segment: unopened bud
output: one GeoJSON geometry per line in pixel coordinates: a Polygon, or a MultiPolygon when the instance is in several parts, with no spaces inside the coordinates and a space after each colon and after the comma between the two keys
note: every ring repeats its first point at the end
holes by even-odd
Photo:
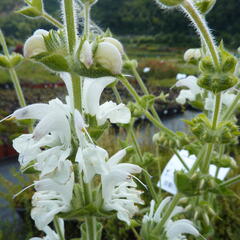
{"type": "Polygon", "coordinates": [[[191,210],[193,207],[193,206],[194,205],[190,204],[186,206],[185,209],[186,212],[191,210]]]}
{"type": "Polygon", "coordinates": [[[208,215],[206,213],[203,213],[202,217],[203,215],[203,220],[206,225],[209,226],[210,225],[210,221],[208,215]]]}
{"type": "Polygon", "coordinates": [[[196,221],[199,215],[199,211],[195,211],[194,216],[194,221],[196,221]]]}
{"type": "Polygon", "coordinates": [[[90,67],[93,63],[92,48],[89,42],[89,41],[85,40],[82,46],[82,48],[80,54],[80,61],[84,64],[86,68],[90,68],[90,67]]]}
{"type": "Polygon", "coordinates": [[[193,49],[188,49],[184,54],[184,59],[186,62],[190,62],[193,63],[197,62],[201,59],[202,53],[201,55],[201,50],[199,48],[195,48],[193,49]]]}
{"type": "Polygon", "coordinates": [[[212,9],[216,2],[216,0],[194,0],[194,3],[195,5],[201,13],[201,14],[205,14],[205,15],[212,9]]]}
{"type": "Polygon", "coordinates": [[[103,39],[105,41],[103,42],[108,42],[112,44],[118,49],[122,56],[124,54],[124,50],[122,45],[121,42],[114,38],[110,37],[107,37],[103,39]]]}
{"type": "Polygon", "coordinates": [[[121,53],[119,51],[117,47],[116,47],[112,44],[108,42],[102,42],[98,44],[97,50],[95,55],[95,59],[100,65],[114,74],[120,74],[122,69],[122,65],[123,65],[121,53]]]}
{"type": "Polygon", "coordinates": [[[25,41],[23,52],[25,57],[29,58],[37,55],[43,52],[46,52],[47,50],[44,39],[44,36],[48,35],[48,32],[44,30],[40,29],[36,31],[35,31],[33,35],[25,41]]]}

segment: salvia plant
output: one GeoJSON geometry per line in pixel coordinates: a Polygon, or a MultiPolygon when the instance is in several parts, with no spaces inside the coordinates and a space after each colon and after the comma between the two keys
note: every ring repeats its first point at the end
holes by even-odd
{"type": "Polygon", "coordinates": [[[16,120],[30,119],[28,132],[14,139],[13,146],[19,154],[19,161],[22,173],[35,175],[36,179],[30,187],[34,187],[35,192],[32,198],[31,216],[37,228],[46,235],[42,238],[36,237],[30,239],[61,240],[70,239],[65,233],[64,221],[78,220],[80,228],[78,240],[98,240],[102,238],[103,220],[115,216],[133,229],[138,239],[151,240],[176,240],[185,239],[189,236],[202,240],[214,233],[213,220],[218,214],[215,204],[218,195],[236,195],[228,188],[232,184],[237,183],[240,179],[239,175],[227,180],[219,180],[218,175],[221,168],[237,168],[236,162],[229,154],[232,147],[238,143],[239,133],[235,115],[240,97],[238,88],[239,78],[238,59],[224,48],[223,42],[217,45],[204,17],[215,4],[216,0],[156,0],[155,4],[162,8],[171,8],[175,11],[180,10],[191,22],[200,38],[200,48],[187,50],[183,57],[186,62],[198,64],[200,76],[185,76],[180,73],[176,86],[182,88],[176,100],[181,104],[189,103],[193,106],[202,110],[201,114],[186,122],[190,130],[189,134],[171,131],[163,125],[154,106],[155,99],[165,99],[166,95],[155,96],[150,94],[137,71],[137,61],[128,57],[121,43],[113,37],[110,31],[103,32],[91,19],[90,11],[97,0],[61,0],[62,23],[55,19],[46,12],[42,0],[25,0],[26,6],[17,12],[31,18],[43,18],[53,24],[54,29],[47,31],[39,28],[24,43],[24,57],[43,65],[56,74],[64,81],[68,92],[64,102],[56,98],[46,103],[37,103],[26,106],[15,68],[23,59],[22,55],[9,53],[2,32],[0,38],[4,53],[0,58],[0,65],[8,70],[11,76],[21,107],[3,120],[16,120]],[[133,126],[136,119],[143,115],[160,131],[153,135],[153,143],[157,149],[166,148],[175,154],[186,169],[174,172],[177,193],[167,197],[159,187],[155,186],[146,168],[148,160],[158,161],[159,157],[143,152],[137,140],[133,126]],[[126,130],[128,137],[119,151],[110,157],[106,150],[96,145],[98,140],[111,123],[126,130]],[[117,88],[120,82],[131,95],[133,100],[126,105],[122,101],[117,88]],[[106,87],[111,87],[116,97],[116,102],[109,100],[105,102],[100,101],[101,95],[106,87]],[[181,156],[181,150],[187,150],[190,155],[195,155],[195,161],[190,167],[186,159],[181,156]],[[139,86],[144,94],[140,96],[129,80],[135,77],[139,86]],[[210,175],[210,166],[214,165],[216,169],[215,175],[210,175]],[[124,163],[124,157],[128,155],[129,161],[124,163]],[[148,201],[146,195],[153,200],[148,201]]]}

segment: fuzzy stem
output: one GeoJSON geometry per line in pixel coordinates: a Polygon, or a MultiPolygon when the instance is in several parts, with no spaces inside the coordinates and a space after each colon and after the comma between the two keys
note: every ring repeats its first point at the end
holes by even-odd
{"type": "Polygon", "coordinates": [[[174,154],[175,154],[183,165],[188,172],[189,170],[189,168],[181,156],[176,149],[173,149],[174,154]]]}
{"type": "Polygon", "coordinates": [[[194,6],[191,0],[184,0],[184,1],[181,5],[181,6],[185,13],[186,12],[192,22],[193,22],[197,29],[200,34],[201,38],[205,43],[211,55],[213,61],[217,69],[220,65],[219,63],[219,59],[217,49],[215,45],[214,40],[205,21],[199,12],[194,6]]]}
{"type": "Polygon", "coordinates": [[[226,187],[236,183],[240,182],[240,175],[238,175],[225,181],[220,184],[219,185],[219,186],[224,187],[226,187]]]}
{"type": "Polygon", "coordinates": [[[90,7],[91,7],[87,1],[84,5],[84,37],[85,35],[86,39],[89,39],[90,29],[90,7]]]}
{"type": "Polygon", "coordinates": [[[75,15],[74,4],[74,0],[63,0],[63,8],[64,20],[64,24],[66,28],[67,41],[68,45],[68,50],[70,55],[71,55],[75,52],[74,51],[76,40],[76,32],[75,15]]]}

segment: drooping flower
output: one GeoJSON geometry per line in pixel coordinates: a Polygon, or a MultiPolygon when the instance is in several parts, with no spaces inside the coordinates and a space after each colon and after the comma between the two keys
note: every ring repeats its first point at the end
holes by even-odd
{"type": "MultiPolygon", "coordinates": [[[[167,220],[164,225],[164,233],[168,240],[177,240],[184,239],[184,235],[186,234],[190,234],[195,236],[199,236],[200,234],[198,230],[196,229],[191,221],[184,219],[173,221],[171,218],[185,211],[182,207],[176,206],[167,220]]],[[[152,200],[150,206],[150,210],[148,214],[144,215],[143,220],[143,225],[148,225],[152,227],[155,227],[157,223],[159,223],[162,219],[164,215],[166,208],[171,202],[171,197],[168,197],[163,200],[162,201],[155,212],[154,213],[155,202],[156,201],[152,200]],[[156,224],[151,224],[154,223],[156,224]]],[[[144,233],[146,234],[150,234],[151,228],[146,228],[144,229],[148,229],[149,233],[144,233]]]]}
{"type": "Polygon", "coordinates": [[[28,58],[35,56],[43,52],[46,52],[47,50],[44,39],[44,36],[48,35],[48,31],[41,29],[37,29],[32,36],[27,39],[24,45],[23,52],[24,56],[28,58]]]}
{"type": "MultiPolygon", "coordinates": [[[[60,240],[60,236],[48,226],[46,226],[42,231],[47,235],[42,238],[36,237],[31,238],[30,240],[60,240]]],[[[59,217],[58,221],[59,227],[61,229],[59,229],[64,236],[64,223],[63,219],[60,219],[59,217]]]]}
{"type": "Polygon", "coordinates": [[[186,87],[189,89],[184,89],[180,91],[180,93],[176,99],[176,101],[180,104],[185,104],[187,100],[191,101],[195,101],[197,96],[197,95],[202,93],[202,89],[198,86],[197,82],[197,78],[193,76],[189,76],[186,78],[184,78],[177,81],[176,86],[177,87],[186,87]]]}
{"type": "Polygon", "coordinates": [[[115,78],[111,77],[102,77],[100,78],[95,78],[97,79],[89,78],[85,78],[84,80],[83,93],[83,105],[85,112],[93,116],[96,116],[97,121],[99,125],[103,125],[106,121],[108,119],[113,123],[122,123],[124,124],[129,123],[131,116],[130,110],[123,104],[122,103],[117,105],[117,104],[111,101],[107,102],[103,103],[105,104],[100,105],[100,98],[103,91],[107,86],[115,81],[115,78]]]}

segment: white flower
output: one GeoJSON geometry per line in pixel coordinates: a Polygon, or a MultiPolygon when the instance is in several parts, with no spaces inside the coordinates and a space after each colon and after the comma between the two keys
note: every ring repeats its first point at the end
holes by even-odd
{"type": "Polygon", "coordinates": [[[29,38],[26,41],[24,45],[23,52],[24,56],[29,58],[39,54],[43,52],[46,52],[47,50],[44,39],[44,36],[48,35],[48,32],[44,30],[40,29],[36,31],[35,31],[33,35],[29,38]]]}
{"type": "Polygon", "coordinates": [[[83,105],[85,112],[93,116],[96,116],[98,124],[99,125],[103,125],[106,121],[108,119],[113,123],[121,123],[125,124],[130,122],[131,116],[130,110],[123,104],[118,105],[111,101],[103,103],[105,104],[100,105],[100,101],[101,93],[103,92],[104,88],[115,81],[115,78],[111,77],[102,77],[100,78],[95,78],[97,79],[89,78],[85,78],[84,80],[83,93],[83,105]]]}
{"type": "Polygon", "coordinates": [[[97,50],[95,54],[95,58],[96,62],[100,64],[100,65],[108,70],[114,74],[120,74],[121,72],[123,63],[121,54],[117,47],[113,44],[109,42],[102,42],[98,44],[97,50]]]}
{"type": "MultiPolygon", "coordinates": [[[[184,210],[182,207],[176,206],[172,212],[172,213],[169,218],[166,222],[164,226],[166,235],[169,240],[177,240],[184,239],[184,234],[190,234],[195,236],[199,236],[200,235],[197,229],[194,227],[192,222],[188,220],[184,219],[173,221],[170,219],[180,213],[184,212],[184,210]]],[[[171,203],[171,198],[167,196],[160,204],[154,214],[155,201],[153,200],[151,201],[150,208],[150,212],[143,217],[143,224],[151,224],[151,222],[159,223],[161,221],[167,206],[171,203]]]]}
{"type": "Polygon", "coordinates": [[[108,157],[108,155],[107,151],[100,147],[90,144],[88,146],[83,149],[79,147],[76,157],[76,162],[78,162],[79,166],[79,171],[84,173],[84,181],[85,183],[89,183],[96,174],[100,174],[104,172],[105,165],[105,161],[108,157]]]}
{"type": "Polygon", "coordinates": [[[176,77],[176,79],[177,81],[183,79],[184,79],[188,76],[186,74],[178,73],[176,77]]]}
{"type": "MultiPolygon", "coordinates": [[[[47,226],[42,230],[46,235],[46,236],[42,238],[36,237],[31,238],[30,240],[60,240],[60,238],[56,232],[52,230],[49,226],[47,226]]],[[[60,229],[61,232],[64,236],[64,223],[63,219],[60,219],[59,217],[58,222],[60,229]]]]}
{"type": "Polygon", "coordinates": [[[84,64],[86,68],[90,68],[90,67],[93,63],[92,49],[91,45],[88,40],[85,40],[82,46],[82,48],[80,54],[80,61],[84,64]]]}
{"type": "Polygon", "coordinates": [[[201,49],[197,48],[192,48],[194,49],[188,49],[184,54],[184,60],[187,62],[198,61],[200,60],[202,55],[201,53],[201,49]]]}
{"type": "Polygon", "coordinates": [[[113,210],[117,211],[117,215],[120,220],[124,221],[128,224],[130,224],[130,218],[139,210],[135,204],[144,204],[140,197],[142,192],[136,189],[136,185],[132,179],[132,173],[140,173],[142,169],[138,166],[133,164],[125,163],[118,163],[126,154],[126,149],[121,150],[114,155],[107,161],[104,172],[101,174],[102,186],[102,191],[104,202],[104,208],[107,210],[113,210]]]}
{"type": "Polygon", "coordinates": [[[176,86],[177,87],[186,87],[189,89],[187,90],[185,89],[181,90],[179,95],[176,99],[176,101],[180,104],[185,104],[186,102],[186,100],[193,101],[195,101],[197,95],[202,93],[202,89],[197,85],[197,78],[193,76],[188,76],[187,78],[181,79],[177,81],[176,86]]]}
{"type": "Polygon", "coordinates": [[[31,216],[35,223],[38,229],[42,230],[53,220],[54,216],[60,212],[66,212],[70,210],[70,204],[71,202],[74,183],[74,176],[72,167],[72,163],[68,160],[59,162],[58,168],[54,172],[50,174],[46,177],[44,177],[37,181],[35,181],[35,188],[37,192],[33,196],[32,202],[33,208],[31,212],[31,216]]]}

